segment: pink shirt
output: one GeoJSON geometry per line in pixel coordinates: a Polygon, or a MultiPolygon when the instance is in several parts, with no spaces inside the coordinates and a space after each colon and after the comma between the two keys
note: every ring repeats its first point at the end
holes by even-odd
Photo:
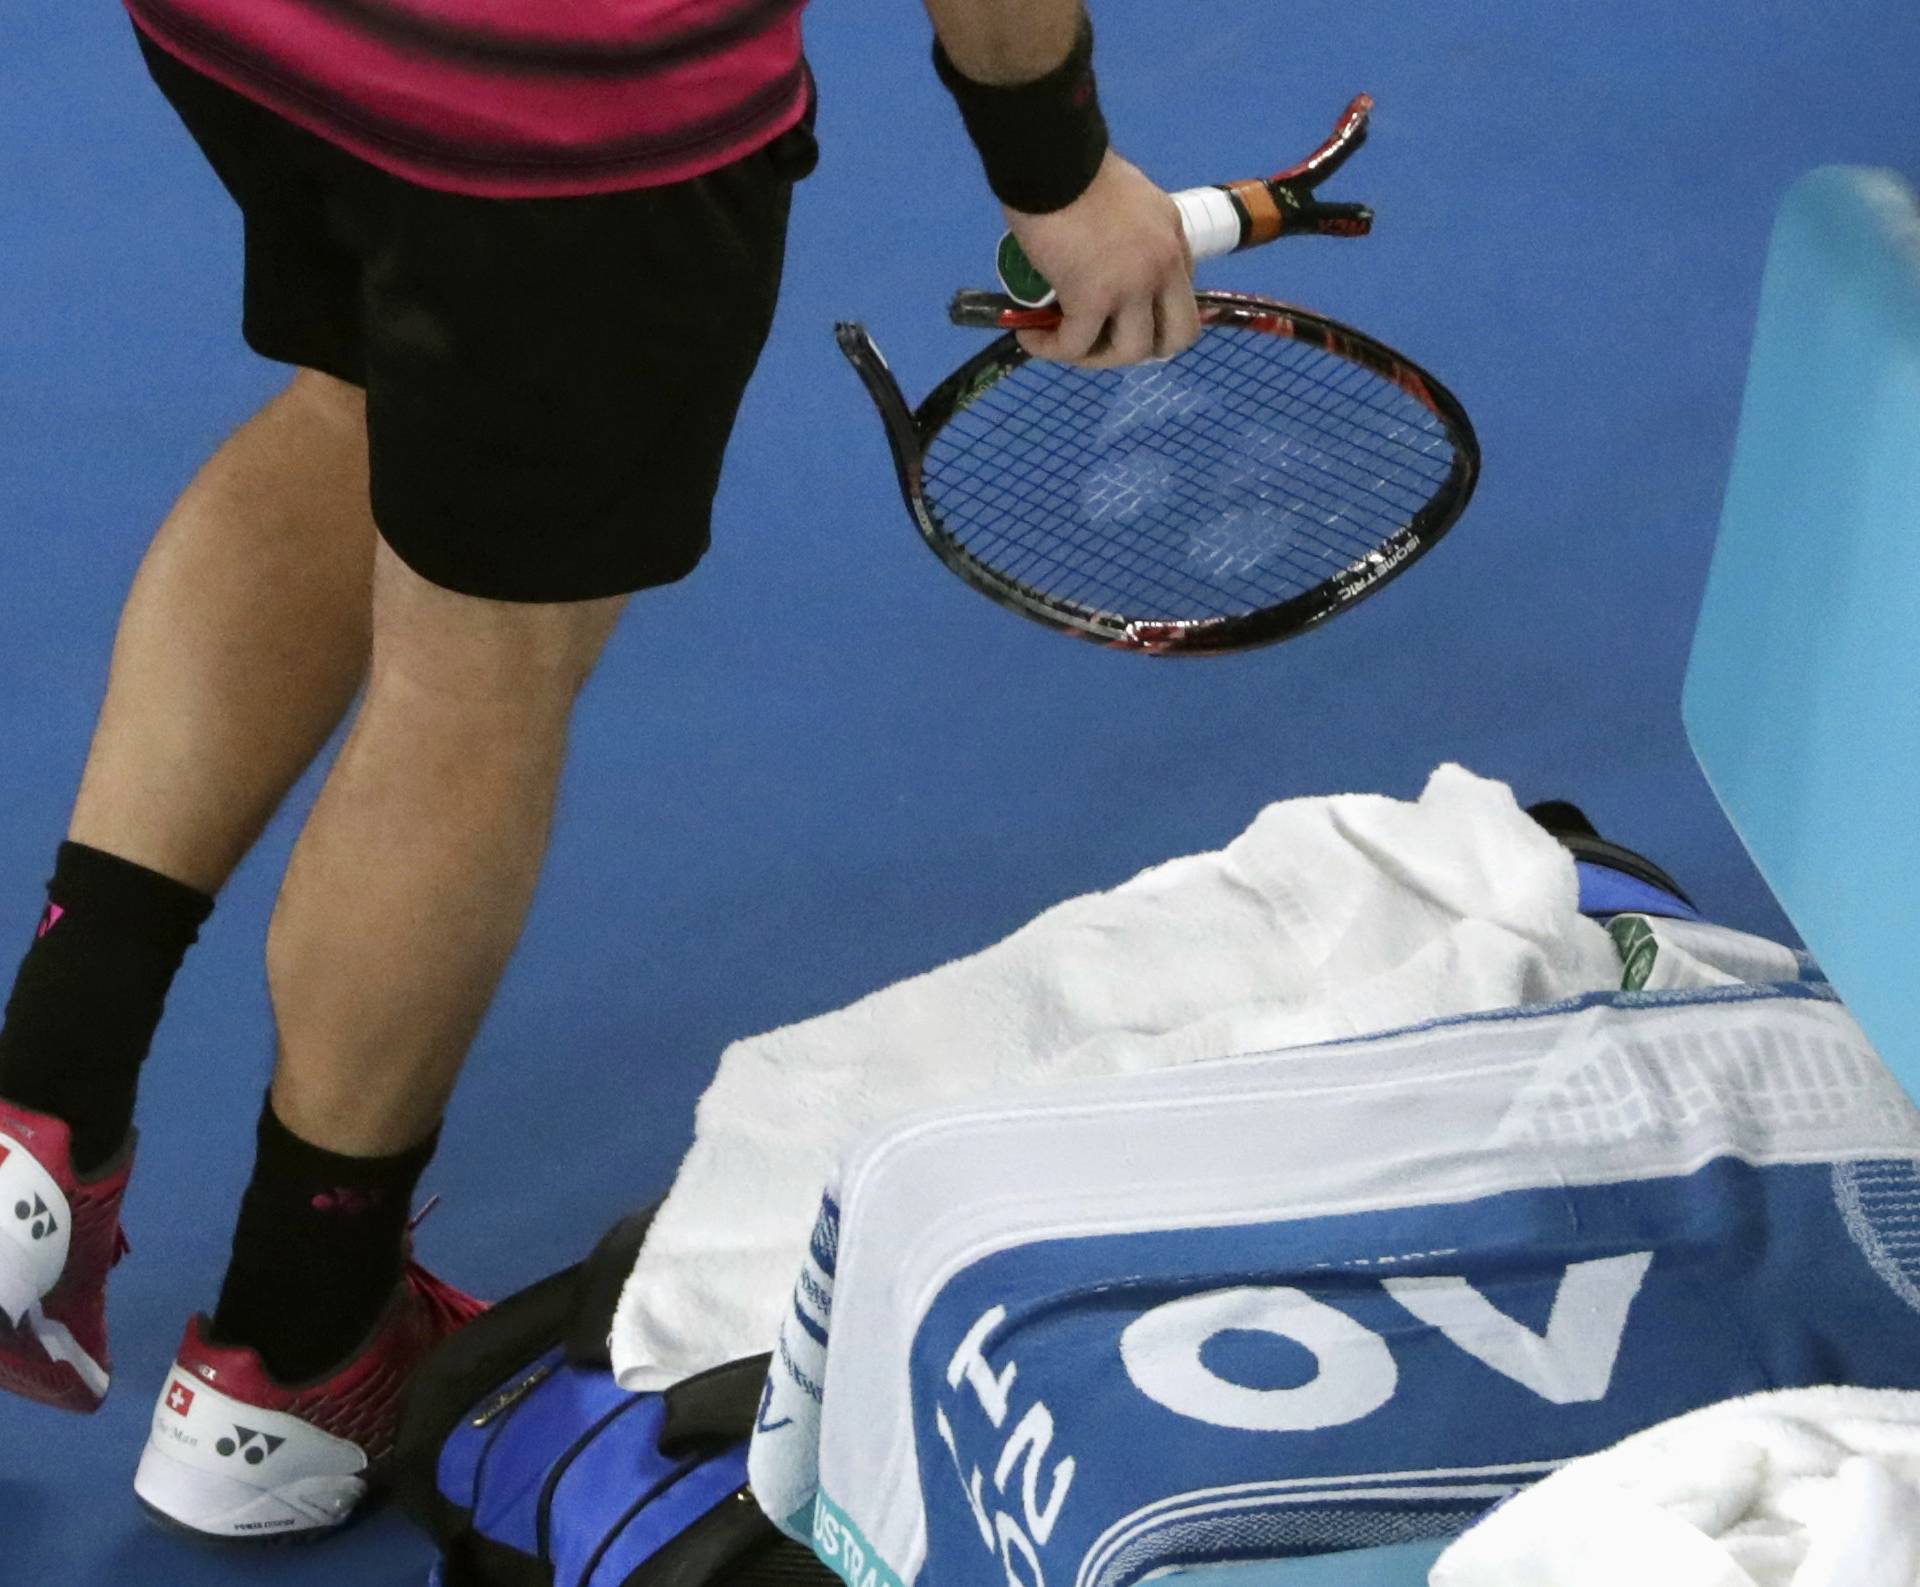
{"type": "Polygon", "coordinates": [[[522,197],[596,193],[686,180],[742,158],[801,120],[812,92],[801,52],[800,0],[231,0],[125,0],[134,21],[159,45],[200,72],[376,166],[421,185],[484,196],[522,197]]]}

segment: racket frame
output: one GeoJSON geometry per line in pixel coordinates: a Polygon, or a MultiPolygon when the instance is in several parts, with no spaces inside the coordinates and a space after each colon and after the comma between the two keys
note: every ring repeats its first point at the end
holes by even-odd
{"type": "Polygon", "coordinates": [[[996,292],[963,291],[950,304],[950,317],[955,325],[1001,329],[1003,333],[964,362],[912,410],[874,338],[856,321],[836,326],[837,343],[860,377],[883,420],[903,497],[921,538],[949,570],[994,602],[1060,632],[1116,649],[1161,656],[1226,653],[1276,643],[1311,629],[1385,587],[1446,534],[1472,497],[1480,467],[1480,449],[1471,422],[1457,398],[1423,368],[1370,336],[1298,306],[1244,293],[1197,292],[1202,322],[1210,328],[1231,327],[1305,343],[1366,368],[1413,398],[1444,424],[1455,449],[1448,477],[1434,497],[1385,543],[1315,587],[1274,606],[1247,614],[1182,621],[1134,620],[1039,592],[977,559],[946,530],[924,492],[927,449],[949,421],[1030,358],[1015,333],[1020,328],[1057,322],[1058,310],[1026,310],[996,292]]]}

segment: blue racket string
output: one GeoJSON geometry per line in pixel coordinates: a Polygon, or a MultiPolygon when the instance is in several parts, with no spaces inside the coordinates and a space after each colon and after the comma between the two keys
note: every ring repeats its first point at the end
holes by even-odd
{"type": "Polygon", "coordinates": [[[1387,544],[1441,491],[1454,464],[1454,448],[1445,426],[1425,405],[1373,371],[1304,342],[1235,327],[1218,327],[1172,362],[1097,373],[1036,361],[1012,369],[957,413],[934,437],[925,460],[924,493],[943,530],[976,561],[1050,600],[1138,620],[1193,621],[1265,610],[1318,587],[1387,544]]]}

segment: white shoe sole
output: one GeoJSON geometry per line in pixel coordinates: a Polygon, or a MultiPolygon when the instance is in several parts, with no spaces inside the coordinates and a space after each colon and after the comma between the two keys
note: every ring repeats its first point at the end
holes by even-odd
{"type": "Polygon", "coordinates": [[[134,1482],[136,1496],[157,1518],[205,1537],[245,1541],[307,1535],[333,1530],[347,1521],[367,1493],[366,1458],[359,1446],[324,1432],[299,1418],[232,1398],[196,1374],[176,1365],[155,1407],[151,1431],[134,1482]]]}
{"type": "Polygon", "coordinates": [[[361,1476],[311,1475],[268,1490],[192,1466],[150,1443],[144,1452],[134,1482],[135,1495],[162,1521],[205,1537],[254,1541],[325,1533],[345,1524],[366,1495],[367,1484],[361,1476]]]}

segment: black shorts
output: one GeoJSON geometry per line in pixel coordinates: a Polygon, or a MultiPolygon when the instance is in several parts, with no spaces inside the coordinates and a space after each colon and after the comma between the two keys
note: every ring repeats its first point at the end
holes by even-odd
{"type": "Polygon", "coordinates": [[[605,195],[501,201],[426,189],[380,171],[192,70],[141,37],[149,69],[243,212],[245,236],[244,339],[261,356],[321,371],[366,389],[373,517],[392,551],[424,578],[456,592],[500,600],[554,602],[613,596],[684,577],[704,554],[723,452],[744,390],[770,328],[781,275],[791,189],[816,156],[811,131],[799,127],[747,159],[689,182],[605,195]]]}

